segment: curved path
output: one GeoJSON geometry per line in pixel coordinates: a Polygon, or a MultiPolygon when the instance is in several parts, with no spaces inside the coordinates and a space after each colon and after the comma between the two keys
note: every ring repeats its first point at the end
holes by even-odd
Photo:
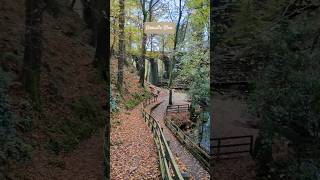
{"type": "MultiPolygon", "coordinates": [[[[191,175],[193,179],[199,180],[204,179],[210,179],[209,173],[202,167],[196,158],[194,158],[192,154],[185,148],[180,143],[166,126],[163,120],[167,105],[168,105],[168,92],[166,92],[162,90],[159,96],[158,101],[163,101],[159,106],[152,111],[153,116],[159,123],[163,128],[163,132],[165,137],[168,141],[170,141],[169,145],[171,150],[175,157],[177,157],[186,166],[187,172],[191,175]]],[[[187,103],[185,100],[184,95],[180,94],[173,93],[173,104],[178,104],[187,103]]]]}

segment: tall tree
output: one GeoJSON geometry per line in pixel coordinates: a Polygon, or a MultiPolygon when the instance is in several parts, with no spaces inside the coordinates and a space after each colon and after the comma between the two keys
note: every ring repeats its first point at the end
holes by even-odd
{"type": "MultiPolygon", "coordinates": [[[[110,96],[110,90],[109,92],[110,86],[108,82],[110,78],[107,73],[110,69],[109,63],[110,65],[110,27],[107,25],[110,21],[110,2],[103,0],[98,0],[97,2],[98,8],[96,12],[99,18],[97,36],[96,52],[95,53],[94,65],[97,67],[99,74],[102,79],[106,81],[106,85],[107,95],[108,99],[110,96]]],[[[104,143],[104,179],[106,180],[110,179],[110,117],[108,112],[105,118],[104,143]]],[[[110,111],[110,105],[108,100],[106,103],[107,111],[110,111]]]]}
{"type": "Polygon", "coordinates": [[[146,2],[146,0],[140,0],[140,3],[142,11],[143,18],[142,33],[142,38],[141,53],[140,66],[139,74],[140,78],[139,81],[142,87],[144,87],[144,81],[145,67],[145,63],[146,45],[146,41],[147,37],[145,33],[144,26],[147,19],[146,2]]]}
{"type": "MultiPolygon", "coordinates": [[[[180,22],[182,17],[183,9],[182,4],[182,0],[179,0],[179,11],[178,18],[176,26],[176,30],[175,34],[174,45],[173,52],[175,52],[177,48],[178,40],[178,35],[180,27],[180,22]]],[[[172,87],[173,77],[172,73],[174,65],[175,65],[176,62],[176,58],[174,53],[172,59],[172,60],[170,64],[169,82],[169,88],[171,88],[172,87]]],[[[172,89],[170,89],[169,100],[169,104],[172,105],[172,89]]]]}
{"type": "MultiPolygon", "coordinates": [[[[157,59],[153,58],[151,58],[149,59],[150,65],[150,71],[151,79],[150,77],[151,83],[156,84],[158,83],[158,66],[157,59]]],[[[156,1],[151,0],[149,4],[149,10],[148,8],[149,16],[149,22],[151,22],[153,18],[154,9],[156,5],[157,5],[160,0],[156,0],[156,1]]],[[[152,53],[153,49],[153,35],[151,35],[149,39],[150,43],[150,50],[152,53]]]]}
{"type": "Polygon", "coordinates": [[[26,14],[25,23],[26,26],[25,31],[25,48],[23,64],[22,80],[26,91],[29,95],[38,108],[40,107],[40,80],[41,58],[41,30],[40,28],[42,20],[42,13],[44,9],[44,1],[32,0],[26,0],[25,5],[25,10],[26,14]]]}
{"type": "Polygon", "coordinates": [[[99,10],[99,21],[97,29],[98,29],[96,50],[94,63],[97,68],[98,68],[100,75],[101,78],[102,76],[102,79],[107,80],[107,70],[109,59],[109,41],[110,35],[109,33],[107,12],[109,11],[108,3],[107,2],[103,0],[99,0],[98,4],[99,10]]]}
{"type": "Polygon", "coordinates": [[[119,28],[120,32],[119,39],[119,51],[118,68],[118,80],[117,84],[120,91],[122,89],[123,79],[123,69],[125,58],[125,33],[124,29],[125,19],[125,9],[124,0],[119,0],[119,7],[120,11],[119,20],[119,28]]]}
{"type": "Polygon", "coordinates": [[[160,0],[155,0],[157,1],[151,0],[150,0],[149,4],[149,8],[147,9],[146,10],[147,0],[140,0],[140,2],[143,18],[143,23],[142,30],[143,28],[142,37],[142,41],[141,54],[140,69],[139,74],[140,78],[139,81],[142,87],[144,87],[144,83],[145,65],[146,47],[147,35],[145,34],[144,27],[145,22],[147,21],[148,15],[149,13],[149,19],[152,19],[152,15],[150,15],[152,11],[152,10],[155,6],[160,0]]]}
{"type": "Polygon", "coordinates": [[[102,9],[101,8],[103,7],[99,6],[101,4],[101,0],[81,0],[81,1],[84,6],[83,15],[84,13],[84,19],[87,25],[91,30],[92,31],[90,43],[95,48],[98,42],[97,41],[98,34],[99,20],[101,15],[101,11],[97,11],[102,9]]]}

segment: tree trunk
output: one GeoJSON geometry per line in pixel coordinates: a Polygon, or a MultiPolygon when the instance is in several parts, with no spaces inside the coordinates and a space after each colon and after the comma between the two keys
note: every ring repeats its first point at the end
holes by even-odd
{"type": "Polygon", "coordinates": [[[147,67],[146,66],[146,71],[145,75],[146,73],[145,80],[146,81],[148,81],[149,77],[149,73],[150,63],[149,65],[148,61],[146,61],[147,67]]]}
{"type": "MultiPolygon", "coordinates": [[[[110,98],[111,94],[110,93],[110,84],[107,82],[110,82],[110,75],[106,73],[110,71],[110,29],[109,25],[110,19],[110,1],[99,0],[97,6],[98,7],[97,12],[99,12],[99,21],[96,28],[98,30],[97,35],[97,40],[95,56],[94,65],[96,65],[98,71],[101,78],[106,81],[106,90],[107,98],[110,98]]],[[[104,136],[104,145],[103,149],[104,153],[104,179],[106,180],[110,179],[110,112],[110,105],[108,99],[106,103],[107,109],[106,117],[104,116],[105,125],[104,136]]]]}
{"type": "Polygon", "coordinates": [[[139,81],[142,87],[144,87],[144,83],[145,67],[145,61],[146,47],[146,43],[147,37],[144,31],[144,24],[146,21],[147,17],[147,13],[144,9],[143,12],[143,34],[142,43],[141,56],[140,69],[139,73],[140,71],[140,77],[139,81]]]}
{"type": "Polygon", "coordinates": [[[149,62],[150,62],[150,67],[151,71],[150,69],[151,75],[151,83],[155,85],[158,83],[158,66],[157,59],[155,59],[151,58],[149,62]]]}
{"type": "Polygon", "coordinates": [[[131,63],[132,57],[131,51],[132,49],[131,45],[132,43],[132,35],[130,32],[128,39],[128,43],[127,48],[128,46],[127,50],[128,54],[127,52],[128,56],[127,61],[130,61],[131,63]]]}
{"type": "Polygon", "coordinates": [[[100,21],[101,17],[99,16],[103,16],[101,13],[101,6],[99,6],[101,0],[90,0],[88,3],[86,0],[82,0],[82,2],[84,6],[84,10],[83,15],[84,15],[84,19],[87,25],[91,30],[92,31],[90,43],[95,48],[98,42],[97,41],[98,34],[99,29],[98,29],[100,21]]]}
{"type": "Polygon", "coordinates": [[[123,78],[123,69],[125,58],[125,34],[124,30],[125,18],[125,9],[124,0],[119,0],[120,15],[119,16],[119,32],[120,30],[119,39],[119,51],[118,68],[118,83],[117,81],[118,89],[121,90],[122,90],[123,78]]]}
{"type": "MultiPolygon", "coordinates": [[[[111,51],[110,49],[111,52],[109,56],[110,56],[110,58],[115,54],[114,45],[115,47],[116,37],[116,31],[114,27],[113,30],[113,39],[111,47],[111,51]]],[[[112,23],[115,24],[116,22],[115,17],[112,23]]]]}
{"type": "MultiPolygon", "coordinates": [[[[179,15],[176,27],[175,39],[174,40],[174,47],[173,52],[175,53],[177,47],[178,39],[178,35],[180,26],[180,22],[182,17],[182,0],[179,0],[179,15]]],[[[175,64],[176,62],[175,55],[173,55],[172,60],[170,64],[169,82],[169,88],[171,88],[173,80],[173,76],[172,72],[175,64]]],[[[169,96],[169,102],[172,101],[172,96],[169,96]]]]}
{"type": "Polygon", "coordinates": [[[41,31],[40,27],[42,21],[43,1],[39,2],[38,0],[26,0],[25,5],[26,18],[25,23],[26,26],[25,31],[25,48],[23,64],[22,75],[22,80],[26,91],[30,96],[35,105],[40,109],[41,105],[40,98],[40,80],[41,58],[41,31]]]}
{"type": "Polygon", "coordinates": [[[70,7],[72,10],[75,4],[76,0],[72,0],[70,7]]]}
{"type": "Polygon", "coordinates": [[[164,76],[165,79],[169,79],[170,69],[170,63],[169,59],[164,56],[163,60],[164,66],[165,71],[164,76]]]}
{"type": "Polygon", "coordinates": [[[99,9],[96,10],[101,13],[100,14],[99,19],[97,26],[92,28],[97,29],[97,36],[95,41],[97,42],[96,44],[96,48],[94,64],[97,68],[99,73],[99,75],[103,80],[107,81],[108,76],[107,74],[107,70],[109,63],[109,56],[110,50],[109,48],[110,30],[108,26],[108,17],[107,13],[109,10],[109,5],[103,0],[99,0],[97,6],[98,4],[99,9]]]}

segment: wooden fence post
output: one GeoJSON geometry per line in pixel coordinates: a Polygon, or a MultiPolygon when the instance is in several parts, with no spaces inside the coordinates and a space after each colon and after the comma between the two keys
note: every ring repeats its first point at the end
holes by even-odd
{"type": "Polygon", "coordinates": [[[253,151],[253,136],[250,136],[250,154],[252,157],[253,151]]]}
{"type": "Polygon", "coordinates": [[[143,114],[145,122],[147,122],[147,117],[145,113],[143,114]]]}
{"type": "Polygon", "coordinates": [[[217,152],[217,159],[219,159],[220,153],[221,139],[218,139],[217,152]]]}

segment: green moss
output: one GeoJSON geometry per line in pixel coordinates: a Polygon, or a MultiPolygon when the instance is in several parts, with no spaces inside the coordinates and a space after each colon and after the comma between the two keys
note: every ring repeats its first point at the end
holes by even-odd
{"type": "Polygon", "coordinates": [[[144,91],[144,92],[140,94],[139,93],[135,93],[131,96],[133,97],[124,103],[124,104],[126,108],[127,109],[131,109],[138,105],[139,104],[144,100],[149,98],[152,97],[152,94],[149,92],[145,90],[144,91]]]}

